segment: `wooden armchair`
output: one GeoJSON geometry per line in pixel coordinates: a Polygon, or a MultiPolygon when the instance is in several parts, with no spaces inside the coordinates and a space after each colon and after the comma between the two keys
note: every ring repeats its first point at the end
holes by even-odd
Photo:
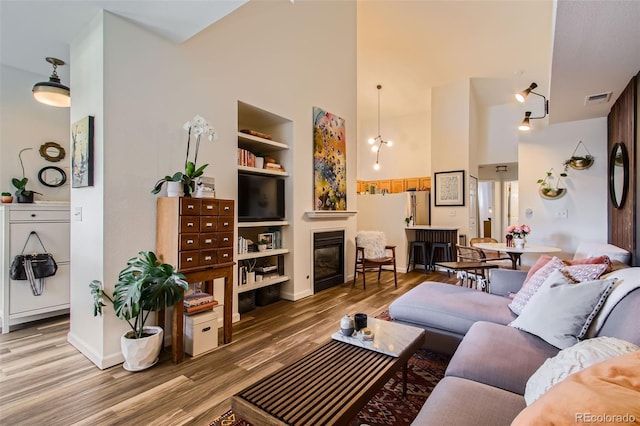
{"type": "Polygon", "coordinates": [[[362,272],[363,282],[363,289],[366,289],[366,271],[378,270],[378,281],[380,281],[381,273],[384,266],[392,266],[392,271],[394,275],[394,280],[395,288],[397,288],[396,257],[395,252],[395,246],[386,244],[384,233],[376,231],[359,231],[356,236],[356,254],[353,286],[355,286],[358,272],[362,272]]]}

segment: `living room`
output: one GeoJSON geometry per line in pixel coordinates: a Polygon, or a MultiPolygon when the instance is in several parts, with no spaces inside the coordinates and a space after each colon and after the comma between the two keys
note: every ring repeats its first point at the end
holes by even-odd
{"type": "MultiPolygon", "coordinates": [[[[179,46],[116,15],[105,12],[96,17],[71,44],[67,78],[74,95],[72,109],[62,110],[37,105],[23,92],[44,76],[2,65],[2,159],[0,177],[4,185],[20,172],[17,156],[22,147],[36,147],[48,140],[59,141],[69,151],[69,125],[87,115],[96,116],[96,181],[93,188],[46,190],[46,200],[70,200],[72,207],[82,207],[82,222],[72,222],[71,332],[101,368],[119,363],[120,350],[118,338],[124,330],[123,324],[113,317],[94,318],[89,307],[87,285],[93,279],[112,283],[124,262],[138,251],[155,247],[155,197],[149,193],[157,179],[180,168],[184,154],[185,135],[181,124],[198,113],[210,120],[220,135],[218,141],[202,143],[200,156],[216,179],[217,198],[235,199],[237,106],[239,100],[273,112],[293,121],[294,159],[290,165],[292,201],[287,210],[293,224],[291,284],[283,290],[295,301],[310,294],[311,233],[314,229],[335,227],[335,221],[308,221],[303,214],[312,209],[311,108],[317,105],[346,119],[348,200],[355,200],[355,179],[368,179],[372,163],[364,141],[375,128],[375,117],[361,122],[358,99],[361,92],[373,98],[377,82],[384,85],[383,101],[394,92],[384,81],[361,83],[357,31],[360,4],[348,2],[250,2],[179,46]]],[[[474,114],[474,75],[433,89],[430,101],[432,114],[421,118],[432,126],[419,132],[429,144],[396,159],[392,151],[384,151],[380,178],[401,177],[405,174],[428,175],[438,171],[465,169],[472,175],[478,164],[519,162],[521,216],[533,229],[531,242],[561,246],[566,253],[572,253],[581,240],[607,241],[607,115],[538,126],[527,136],[519,136],[515,128],[522,118],[519,107],[507,104],[486,109],[484,121],[474,114]],[[580,139],[598,160],[589,171],[569,176],[569,195],[555,202],[543,202],[538,195],[536,181],[550,166],[559,169],[580,139]],[[485,158],[470,148],[480,137],[470,128],[479,122],[496,124],[489,129],[503,135],[500,145],[482,153],[499,152],[502,156],[485,158]],[[413,157],[429,159],[420,170],[391,167],[413,157]],[[570,220],[558,220],[551,215],[567,208],[570,220]],[[532,208],[533,217],[525,217],[524,209],[532,208]]],[[[433,208],[433,223],[455,224],[466,230],[467,209],[433,208]]],[[[382,116],[386,135],[398,142],[392,149],[402,152],[402,119],[382,116]]],[[[349,242],[346,265],[353,265],[353,241],[358,225],[356,216],[343,220],[349,242]]],[[[26,171],[34,184],[39,161],[36,155],[25,158],[26,171]]],[[[539,83],[546,93],[553,89],[551,80],[543,87],[544,74],[526,78],[539,83]]],[[[550,21],[541,31],[542,43],[552,44],[550,21]]],[[[633,73],[620,78],[619,87],[626,86],[633,73]]],[[[554,113],[554,97],[550,97],[550,118],[554,113]]],[[[552,10],[549,2],[547,13],[550,20],[552,10]]]]}

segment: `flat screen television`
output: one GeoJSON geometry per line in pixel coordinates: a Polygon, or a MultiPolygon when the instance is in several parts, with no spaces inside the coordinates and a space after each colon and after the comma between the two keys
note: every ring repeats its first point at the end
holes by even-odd
{"type": "Polygon", "coordinates": [[[239,173],[238,178],[238,222],[257,221],[282,220],[285,218],[284,183],[284,179],[281,178],[239,173]]]}

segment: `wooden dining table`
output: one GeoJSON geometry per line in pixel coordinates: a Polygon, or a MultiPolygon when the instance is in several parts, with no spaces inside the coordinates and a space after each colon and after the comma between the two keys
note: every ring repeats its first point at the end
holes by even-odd
{"type": "Polygon", "coordinates": [[[549,246],[539,246],[526,244],[522,247],[507,246],[506,243],[475,243],[473,246],[485,250],[493,250],[507,253],[512,263],[512,269],[516,269],[522,255],[528,253],[549,253],[562,252],[561,248],[549,246]]]}

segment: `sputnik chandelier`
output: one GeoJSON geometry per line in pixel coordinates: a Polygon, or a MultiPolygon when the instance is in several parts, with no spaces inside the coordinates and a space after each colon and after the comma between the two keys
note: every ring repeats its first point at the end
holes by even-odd
{"type": "Polygon", "coordinates": [[[376,161],[374,165],[374,170],[379,170],[380,168],[379,160],[380,150],[383,144],[389,147],[393,145],[392,141],[383,139],[380,132],[380,91],[382,87],[381,85],[377,85],[378,95],[378,111],[377,109],[378,117],[378,134],[375,138],[371,138],[367,141],[372,147],[372,151],[376,153],[376,161]]]}

